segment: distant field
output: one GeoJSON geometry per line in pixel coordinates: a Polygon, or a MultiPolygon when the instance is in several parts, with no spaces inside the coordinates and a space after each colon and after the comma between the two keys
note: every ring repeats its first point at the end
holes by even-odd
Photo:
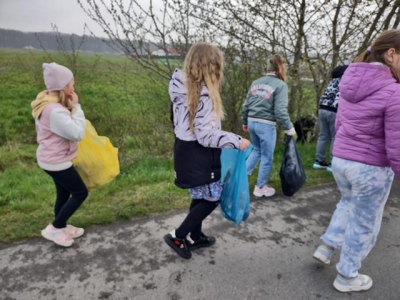
{"type": "MultiPolygon", "coordinates": [[[[91,193],[88,199],[71,220],[73,224],[86,227],[95,224],[104,224],[143,215],[179,209],[187,208],[189,201],[188,192],[175,187],[173,183],[173,165],[172,158],[173,136],[169,118],[169,97],[167,91],[168,82],[142,69],[136,64],[123,57],[86,55],[81,54],[78,58],[76,68],[76,89],[86,116],[92,123],[100,135],[108,136],[114,145],[119,148],[121,175],[113,182],[91,193]]],[[[40,230],[46,226],[52,219],[53,206],[55,195],[54,187],[50,177],[37,167],[35,156],[36,146],[34,124],[31,114],[30,103],[44,87],[42,76],[41,63],[53,61],[69,66],[68,57],[51,52],[52,60],[43,52],[0,50],[0,203],[0,243],[5,243],[39,235],[40,230]]],[[[304,163],[307,167],[308,185],[315,185],[332,181],[332,176],[325,172],[314,172],[310,167],[314,159],[315,144],[299,146],[304,163]]],[[[279,189],[280,185],[278,174],[283,150],[279,144],[275,157],[275,167],[270,184],[279,189]]],[[[250,185],[255,183],[256,174],[252,174],[250,185]]]]}

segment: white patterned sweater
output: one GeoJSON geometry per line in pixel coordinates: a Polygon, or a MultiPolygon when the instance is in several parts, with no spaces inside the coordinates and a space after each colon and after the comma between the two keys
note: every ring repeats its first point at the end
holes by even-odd
{"type": "Polygon", "coordinates": [[[194,121],[194,132],[190,131],[189,120],[189,113],[187,107],[187,89],[185,85],[185,77],[182,71],[178,69],[176,69],[173,74],[169,86],[169,92],[171,100],[173,104],[172,110],[173,114],[173,118],[174,132],[177,138],[183,141],[193,141],[197,140],[199,144],[205,147],[218,148],[240,148],[241,136],[221,130],[221,121],[213,109],[213,103],[206,86],[204,85],[201,91],[199,104],[194,121]]]}

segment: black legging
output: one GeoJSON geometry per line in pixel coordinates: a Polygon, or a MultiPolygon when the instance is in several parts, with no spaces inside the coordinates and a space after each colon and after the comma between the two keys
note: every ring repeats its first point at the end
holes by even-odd
{"type": "Polygon", "coordinates": [[[182,239],[186,237],[190,233],[191,240],[197,241],[201,237],[202,227],[202,223],[205,218],[212,213],[215,208],[219,205],[220,201],[209,201],[201,199],[193,199],[190,206],[189,212],[187,216],[178,229],[175,230],[176,237],[182,239]]]}
{"type": "Polygon", "coordinates": [[[84,183],[79,175],[73,166],[65,170],[59,171],[49,171],[45,170],[45,172],[53,178],[56,188],[57,195],[54,210],[55,214],[55,218],[53,222],[53,226],[57,228],[62,228],[66,227],[68,220],[80,206],[87,197],[88,195],[88,191],[84,183]]]}

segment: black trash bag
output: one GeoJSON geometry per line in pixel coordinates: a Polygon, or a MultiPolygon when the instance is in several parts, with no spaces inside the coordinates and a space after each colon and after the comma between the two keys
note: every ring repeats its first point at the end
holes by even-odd
{"type": "Polygon", "coordinates": [[[292,136],[286,136],[284,141],[285,147],[280,173],[281,185],[284,196],[292,196],[303,186],[306,181],[306,176],[304,168],[300,156],[296,147],[295,141],[292,136]]]}

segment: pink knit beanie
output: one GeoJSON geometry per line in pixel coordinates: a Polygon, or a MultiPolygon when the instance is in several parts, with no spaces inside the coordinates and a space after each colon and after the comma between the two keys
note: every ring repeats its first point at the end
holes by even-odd
{"type": "Polygon", "coordinates": [[[47,64],[49,63],[43,63],[43,72],[45,84],[47,88],[47,90],[52,91],[56,91],[63,90],[66,85],[73,79],[73,73],[67,68],[58,64],[53,62],[54,63],[47,64]]]}

